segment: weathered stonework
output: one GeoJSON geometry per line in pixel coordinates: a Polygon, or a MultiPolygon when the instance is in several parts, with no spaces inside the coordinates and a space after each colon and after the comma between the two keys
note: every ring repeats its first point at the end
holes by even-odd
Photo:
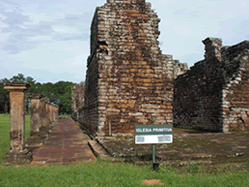
{"type": "Polygon", "coordinates": [[[42,138],[46,138],[53,128],[52,116],[51,118],[51,116],[53,112],[52,112],[50,107],[50,103],[47,98],[42,98],[40,101],[40,111],[41,121],[41,125],[39,135],[42,138]]]}
{"type": "Polygon", "coordinates": [[[52,124],[55,124],[57,122],[58,118],[58,106],[56,104],[52,103],[51,102],[52,112],[52,124]]]}
{"type": "Polygon", "coordinates": [[[40,99],[43,97],[42,94],[29,94],[29,97],[31,101],[31,105],[30,122],[30,136],[25,144],[26,147],[31,147],[43,145],[43,141],[39,135],[41,126],[42,126],[41,121],[41,116],[40,103],[40,99]]]}
{"type": "Polygon", "coordinates": [[[29,97],[31,101],[31,114],[30,118],[31,116],[30,125],[30,136],[34,135],[39,133],[39,128],[41,127],[40,110],[40,99],[43,97],[42,94],[32,94],[30,95],[29,96],[29,97]]]}
{"type": "Polygon", "coordinates": [[[85,86],[84,82],[79,83],[81,84],[76,84],[76,85],[72,87],[71,96],[71,117],[76,121],[80,120],[79,119],[79,111],[84,105],[84,98],[85,86]]]}
{"type": "Polygon", "coordinates": [[[215,38],[208,38],[203,41],[206,50],[205,59],[196,63],[187,73],[180,76],[175,80],[174,97],[174,127],[193,128],[197,128],[215,131],[229,132],[230,131],[249,130],[249,120],[248,116],[249,108],[249,85],[248,81],[249,75],[249,41],[245,41],[233,46],[222,46],[222,42],[221,39],[215,38]]]}
{"type": "Polygon", "coordinates": [[[7,153],[3,158],[3,164],[7,165],[14,164],[27,163],[31,160],[32,156],[32,154],[28,149],[24,147],[25,133],[25,108],[24,91],[30,87],[29,83],[23,82],[15,82],[13,83],[3,83],[5,89],[9,91],[10,91],[10,149],[7,153]]]}
{"type": "MultiPolygon", "coordinates": [[[[92,135],[105,135],[134,134],[134,124],[151,124],[151,120],[155,120],[155,124],[173,124],[172,106],[173,98],[173,81],[176,76],[185,72],[187,68],[186,64],[180,65],[178,61],[173,60],[171,55],[163,55],[159,47],[157,38],[159,37],[158,24],[160,20],[151,8],[150,3],[145,3],[145,0],[119,0],[121,1],[108,0],[104,6],[97,8],[92,22],[91,31],[91,53],[88,59],[87,66],[87,74],[85,84],[85,98],[84,105],[77,115],[78,120],[92,135]]],[[[73,105],[73,112],[78,108],[73,105]]]]}

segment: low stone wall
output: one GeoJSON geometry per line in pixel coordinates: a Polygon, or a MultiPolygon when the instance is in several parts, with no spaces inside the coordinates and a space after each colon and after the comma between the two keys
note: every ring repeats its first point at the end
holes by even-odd
{"type": "Polygon", "coordinates": [[[247,115],[249,103],[247,94],[249,88],[247,83],[248,77],[248,56],[249,42],[245,41],[236,45],[230,47],[222,45],[221,39],[215,38],[208,38],[203,41],[205,45],[205,59],[196,63],[188,72],[178,77],[175,82],[174,87],[174,127],[191,128],[197,128],[208,130],[226,132],[236,130],[244,130],[248,129],[247,115]]]}

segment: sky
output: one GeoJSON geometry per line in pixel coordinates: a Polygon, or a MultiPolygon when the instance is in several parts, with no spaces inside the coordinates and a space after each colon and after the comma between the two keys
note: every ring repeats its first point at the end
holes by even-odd
{"type": "MultiPolygon", "coordinates": [[[[0,0],[0,79],[7,78],[9,79],[19,73],[32,77],[38,82],[43,83],[50,82],[55,83],[59,81],[67,81],[78,83],[85,80],[86,72],[87,57],[90,53],[90,27],[93,15],[97,6],[101,6],[105,4],[107,0],[0,0]]],[[[249,0],[148,0],[145,1],[152,3],[152,8],[161,20],[159,24],[160,38],[159,36],[160,47],[163,54],[172,54],[174,60],[178,60],[182,63],[187,63],[190,68],[194,63],[204,58],[204,47],[202,40],[208,37],[214,37],[221,38],[224,45],[234,45],[245,40],[249,40],[249,0]]]]}

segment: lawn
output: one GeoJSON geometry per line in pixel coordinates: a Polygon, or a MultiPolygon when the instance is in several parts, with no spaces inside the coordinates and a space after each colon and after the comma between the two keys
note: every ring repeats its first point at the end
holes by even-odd
{"type": "MultiPolygon", "coordinates": [[[[37,167],[21,166],[3,166],[1,160],[0,167],[0,187],[9,186],[21,187],[24,186],[79,186],[90,187],[94,186],[109,187],[121,187],[123,186],[128,187],[149,186],[143,183],[143,180],[148,179],[160,179],[164,185],[152,185],[155,186],[175,186],[173,187],[182,186],[203,186],[207,187],[224,186],[228,187],[231,186],[248,186],[249,180],[249,176],[248,172],[235,172],[231,171],[227,172],[223,172],[223,170],[213,173],[200,172],[199,167],[197,166],[189,166],[185,172],[179,173],[174,168],[161,166],[159,171],[155,171],[149,166],[142,166],[144,167],[123,163],[114,163],[98,160],[96,163],[90,164],[81,163],[73,166],[46,166],[42,167],[36,166],[37,167]]],[[[9,119],[8,115],[0,115],[0,158],[9,150],[9,119]]],[[[30,119],[29,121],[30,116],[26,116],[26,139],[29,134],[30,119]]]]}
{"type": "MultiPolygon", "coordinates": [[[[0,114],[0,158],[1,158],[4,156],[9,149],[10,132],[9,117],[9,115],[5,114],[0,114]]],[[[26,115],[25,118],[25,141],[30,135],[30,115],[26,115]]],[[[2,164],[2,160],[0,159],[0,164],[2,164]]]]}

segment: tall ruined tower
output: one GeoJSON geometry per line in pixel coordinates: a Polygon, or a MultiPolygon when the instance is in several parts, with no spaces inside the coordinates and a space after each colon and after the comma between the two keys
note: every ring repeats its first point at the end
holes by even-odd
{"type": "Polygon", "coordinates": [[[151,120],[155,120],[155,124],[173,124],[173,119],[172,114],[173,86],[174,72],[181,74],[181,69],[186,70],[187,68],[186,64],[179,64],[177,61],[173,60],[171,55],[162,55],[160,48],[158,46],[158,37],[160,32],[158,30],[158,24],[160,20],[151,8],[150,3],[146,3],[145,0],[108,0],[105,5],[97,8],[91,26],[91,53],[88,59],[85,92],[85,102],[83,110],[82,124],[94,135],[117,135],[123,133],[134,134],[134,124],[151,124],[151,120]]]}

